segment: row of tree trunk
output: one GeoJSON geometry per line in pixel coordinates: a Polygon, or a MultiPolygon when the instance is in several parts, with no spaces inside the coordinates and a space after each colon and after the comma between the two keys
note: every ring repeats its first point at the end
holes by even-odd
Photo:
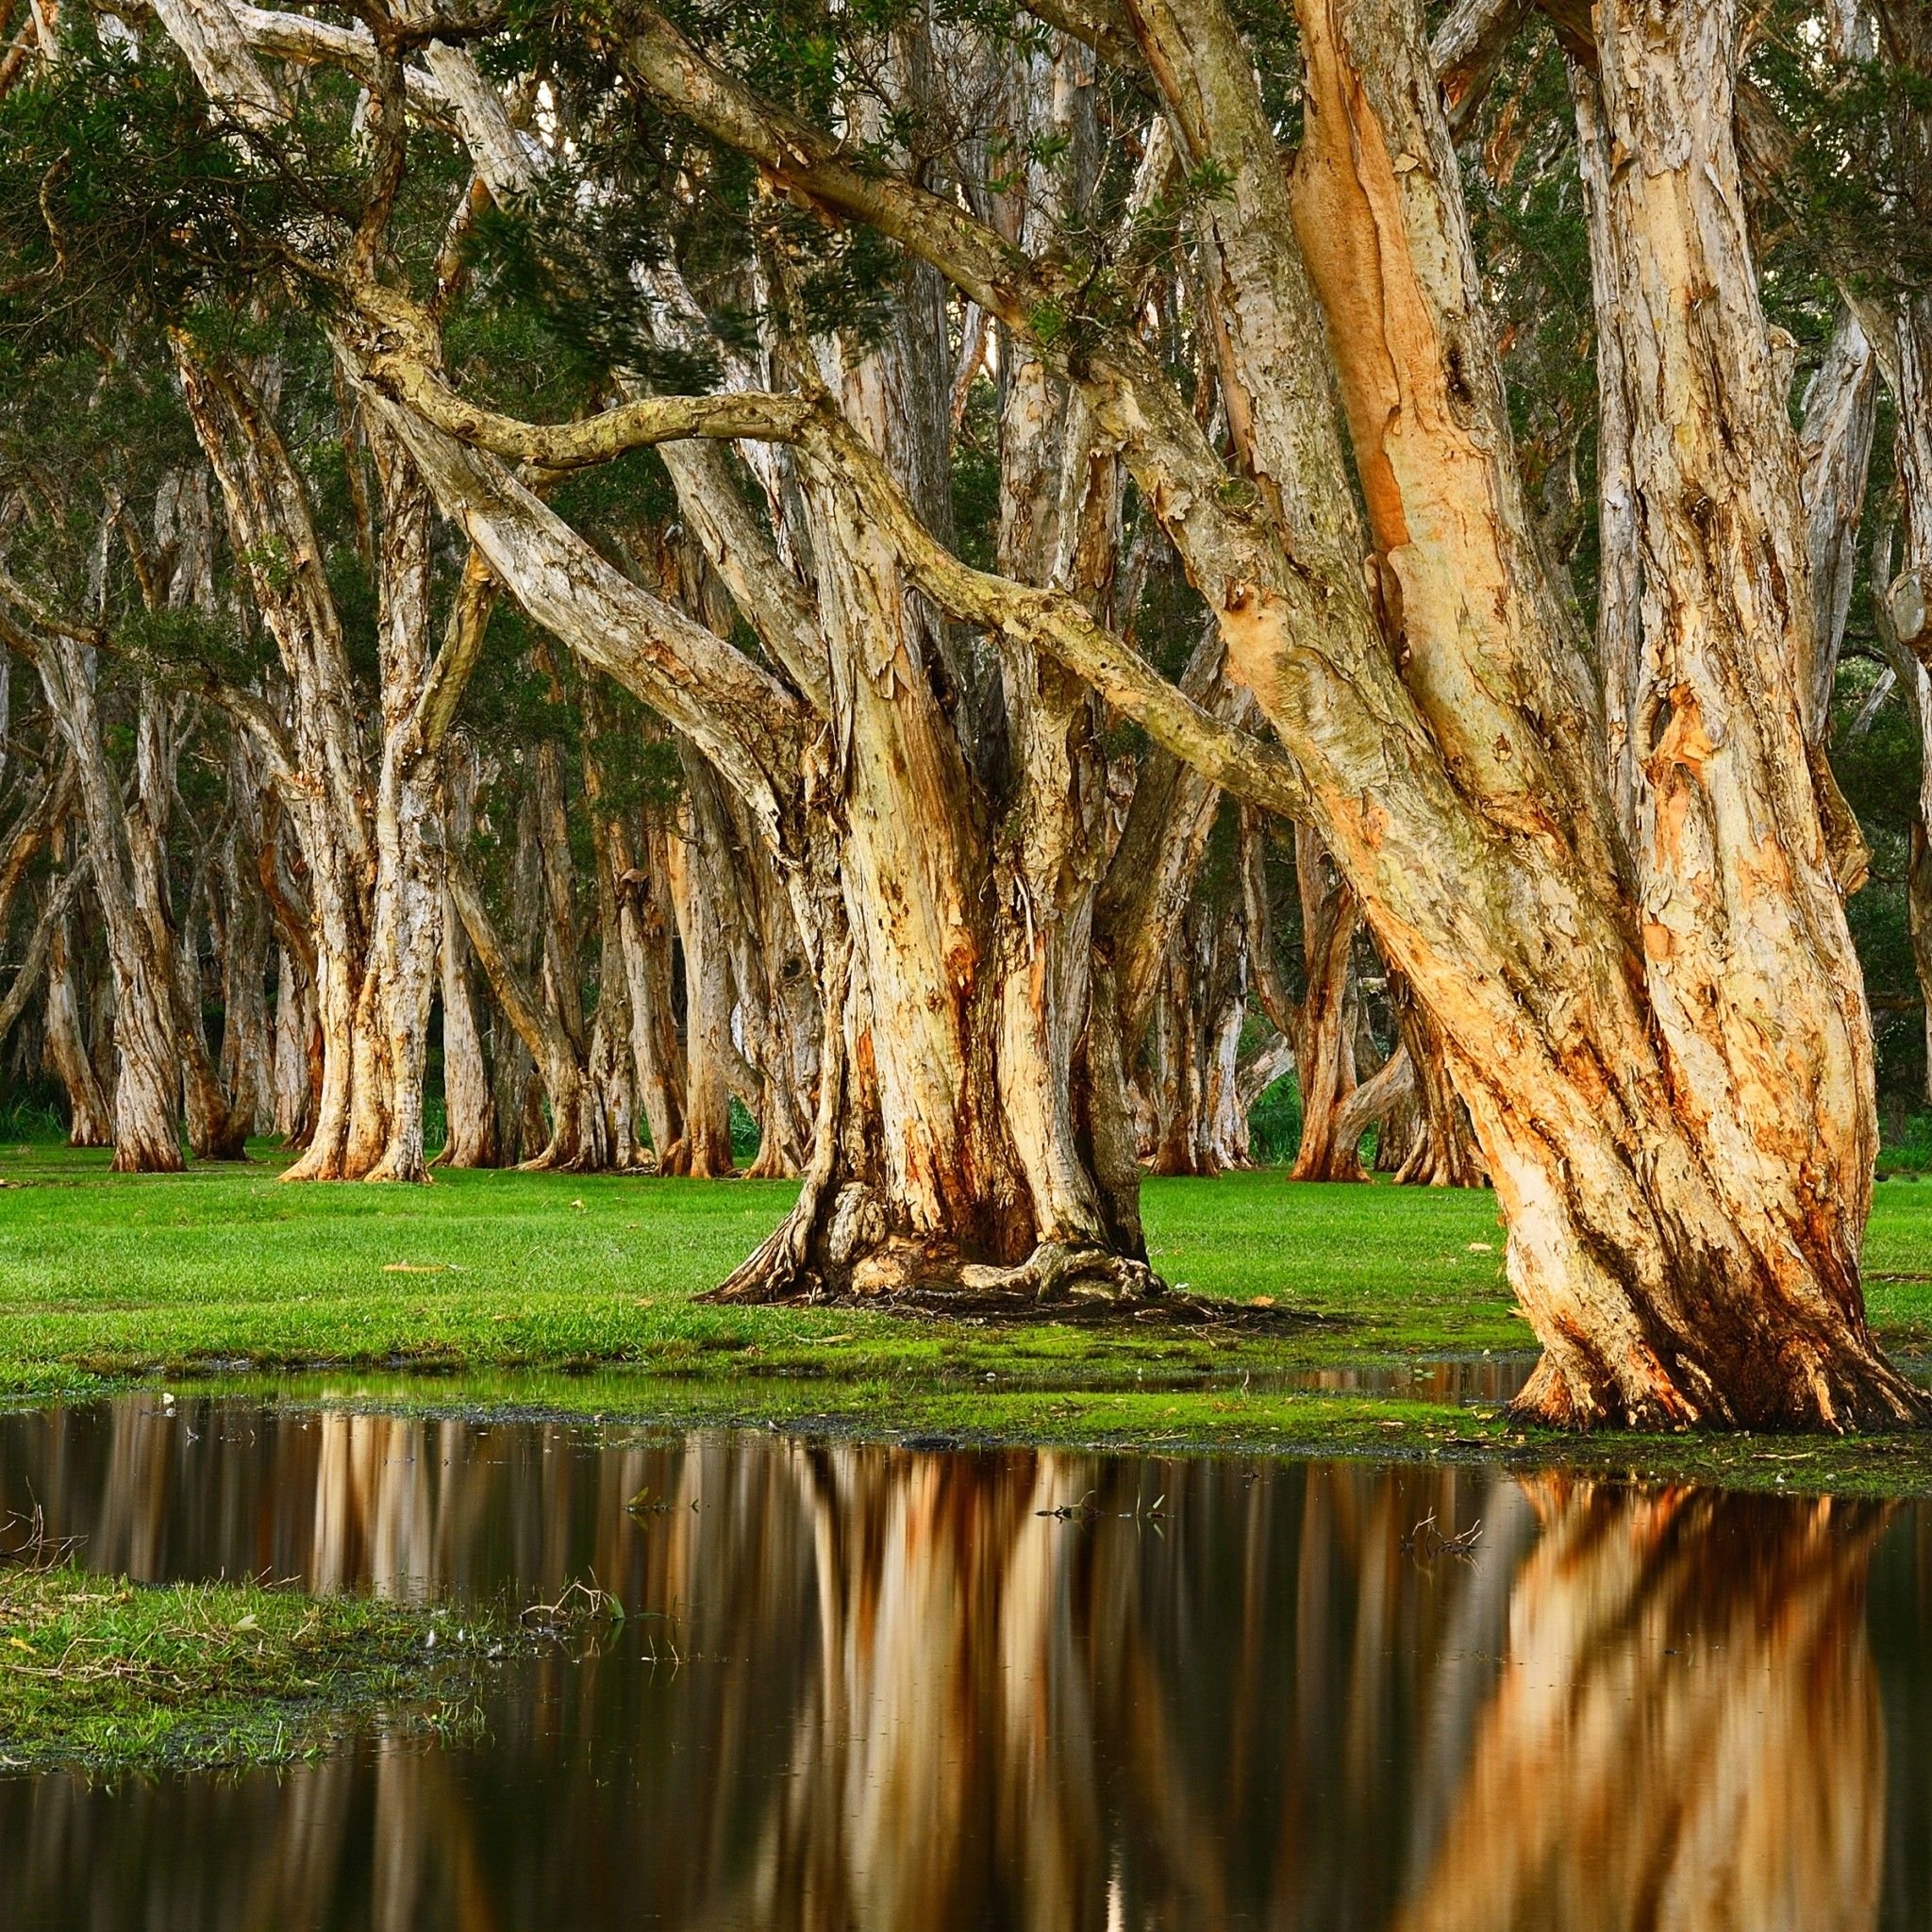
{"type": "MultiPolygon", "coordinates": [[[[811,1155],[823,1021],[781,880],[706,764],[687,749],[678,760],[683,799],[653,811],[615,808],[592,747],[603,721],[594,683],[577,675],[571,692],[589,726],[575,774],[559,741],[540,742],[522,774],[505,773],[461,735],[450,740],[435,800],[443,830],[397,931],[430,962],[423,1046],[440,1024],[445,1133],[431,1165],[635,1169],[704,1176],[733,1172],[732,1100],[759,1129],[754,1176],[798,1174],[811,1155]],[[508,833],[495,849],[477,830],[479,797],[508,833]]],[[[308,1150],[296,1177],[348,1176],[350,1164],[314,1156],[330,1052],[317,989],[320,948],[309,866],[275,788],[216,710],[139,681],[123,689],[77,646],[40,657],[56,777],[24,807],[8,850],[8,912],[17,961],[0,1008],[14,1079],[50,1074],[65,1094],[72,1145],[113,1147],[124,1172],[169,1171],[184,1158],[240,1158],[251,1135],[308,1150]],[[197,826],[178,799],[180,761],[219,751],[215,809],[197,826]],[[137,755],[125,774],[109,761],[102,708],[132,714],[137,755]]],[[[1316,845],[1290,831],[1274,842],[1251,812],[1240,826],[1211,792],[1187,834],[1158,912],[1139,906],[1128,1093],[1137,1158],[1154,1173],[1205,1175],[1251,1164],[1248,1113],[1274,1082],[1305,1066],[1299,1178],[1359,1179],[1358,1143],[1376,1127],[1379,1165],[1402,1177],[1474,1184],[1482,1171],[1420,1168],[1412,1007],[1380,973],[1353,918],[1340,935],[1318,915],[1333,876],[1316,845]],[[1307,920],[1307,993],[1297,999],[1275,951],[1274,898],[1286,878],[1307,920]],[[1240,867],[1210,848],[1218,816],[1240,867]]],[[[389,1087],[420,1140],[427,1054],[389,1087]]],[[[1466,1120],[1451,1095],[1443,1115],[1466,1145],[1466,1120]]],[[[401,945],[371,936],[370,954],[391,959],[401,945]]],[[[348,1041],[336,1048],[355,1072],[355,1003],[348,1041]]],[[[394,1179],[376,1158],[362,1173],[394,1179]]]]}

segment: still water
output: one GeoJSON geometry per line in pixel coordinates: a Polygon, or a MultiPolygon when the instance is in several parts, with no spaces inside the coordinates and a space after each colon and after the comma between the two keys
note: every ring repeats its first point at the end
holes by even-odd
{"type": "Polygon", "coordinates": [[[630,1607],[621,1628],[507,1668],[488,1696],[489,1737],[456,1746],[378,1737],[281,1774],[175,1776],[97,1790],[68,1775],[0,1776],[0,1923],[11,1928],[678,1928],[891,1932],[1257,1927],[1311,1932],[1835,1932],[1932,1924],[1932,1512],[1457,1471],[1222,1458],[915,1451],[750,1433],[662,1434],[558,1424],[435,1422],[144,1397],[0,1418],[0,1507],[43,1507],[51,1534],[84,1537],[87,1560],[151,1580],[264,1573],[323,1590],[540,1599],[590,1575],[630,1607]],[[1483,1523],[1474,1560],[1404,1545],[1429,1514],[1445,1533],[1483,1523]]]}

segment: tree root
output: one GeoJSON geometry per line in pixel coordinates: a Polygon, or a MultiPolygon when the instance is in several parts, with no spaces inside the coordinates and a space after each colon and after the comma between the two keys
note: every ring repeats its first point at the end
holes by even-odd
{"type": "Polygon", "coordinates": [[[1323,1318],[1300,1312],[1223,1303],[1174,1291],[1144,1261],[1088,1242],[1043,1241],[1020,1263],[996,1266],[967,1260],[946,1242],[877,1233],[856,1190],[842,1190],[824,1228],[811,1214],[793,1214],[727,1280],[702,1299],[724,1304],[792,1304],[1017,1321],[1107,1322],[1124,1320],[1162,1324],[1290,1328],[1323,1318]]]}
{"type": "MultiPolygon", "coordinates": [[[[1794,1374],[1787,1363],[1757,1391],[1757,1402],[1748,1410],[1722,1400],[1712,1383],[1692,1365],[1681,1366],[1676,1380],[1661,1377],[1641,1396],[1632,1396],[1607,1377],[1601,1388],[1581,1388],[1545,1352],[1508,1408],[1512,1421],[1575,1434],[1608,1427],[1641,1431],[1749,1428],[1830,1434],[1922,1428],[1932,1423],[1932,1398],[1905,1377],[1874,1348],[1827,1367],[1816,1360],[1794,1374]]],[[[1734,1377],[1733,1388],[1748,1389],[1745,1377],[1734,1377]]]]}

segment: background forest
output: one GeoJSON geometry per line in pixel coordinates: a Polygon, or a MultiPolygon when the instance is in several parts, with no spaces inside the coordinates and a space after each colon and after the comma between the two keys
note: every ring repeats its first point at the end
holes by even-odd
{"type": "MultiPolygon", "coordinates": [[[[808,907],[822,767],[866,753],[788,721],[817,677],[800,636],[857,608],[906,645],[947,729],[904,818],[852,861],[883,904],[923,850],[957,842],[971,890],[1006,894],[986,949],[1051,926],[1070,955],[1038,969],[1082,989],[1038,1023],[1113,1217],[1105,1132],[1079,1096],[1097,1065],[1086,977],[1115,1013],[1134,1160],[1169,1174],[1288,1158],[1301,1178],[1354,1178],[1361,1155],[1406,1182],[1475,1184],[1484,1168],[1431,1024],[1307,823],[1228,795],[1043,657],[865,566],[867,515],[783,441],[592,440],[489,425],[608,422],[655,394],[832,391],[887,457],[925,530],[967,567],[1070,587],[1133,652],[1239,734],[1259,724],[1167,529],[1120,466],[1069,458],[1081,431],[1037,352],[955,286],[666,112],[616,51],[658,17],[525,5],[453,13],[0,5],[0,1072],[14,1133],[50,1123],[132,1170],[241,1156],[250,1136],[301,1149],[296,1177],[422,1179],[425,1162],[800,1174],[827,1129],[827,941],[808,907]],[[448,429],[462,410],[541,508],[675,619],[673,645],[586,594],[562,623],[491,569],[426,456],[371,385],[448,429]],[[239,31],[276,74],[222,48],[239,31]]],[[[1900,634],[1902,503],[1897,341],[1872,318],[1924,282],[1932,202],[1921,158],[1932,95],[1920,21],[1778,1],[1740,25],[1738,109],[1758,286],[1803,456],[1824,704],[1819,747],[1870,857],[1848,908],[1873,1013],[1887,1162],[1922,1159],[1932,909],[1925,786],[1932,684],[1900,634]]],[[[1213,161],[1185,163],[1100,26],[971,1],[759,4],[675,15],[761,91],[1043,260],[1082,270],[1081,308],[1033,317],[1033,335],[1077,358],[1092,314],[1136,334],[1217,451],[1243,439],[1191,225],[1224,187],[1213,161]]],[[[1590,31],[1563,10],[1470,1],[1427,20],[1537,548],[1581,629],[1603,602],[1599,325],[1575,94],[1590,31]]],[[[1241,10],[1277,137],[1300,139],[1302,50],[1290,11],[1241,10]]],[[[847,1028],[841,1050],[918,1028],[873,965],[874,1030],[847,1028]]],[[[994,1232],[980,1245],[1015,1261],[1032,1243],[994,1232]]]]}

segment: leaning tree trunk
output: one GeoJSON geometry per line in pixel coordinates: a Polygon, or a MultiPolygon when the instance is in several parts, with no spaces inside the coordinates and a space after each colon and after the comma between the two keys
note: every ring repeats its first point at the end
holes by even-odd
{"type": "Polygon", "coordinates": [[[101,910],[114,996],[114,1172],[178,1172],[184,1165],[177,1123],[180,1084],[174,1007],[173,959],[137,904],[130,879],[128,825],[121,790],[108,762],[97,707],[93,653],[66,636],[54,635],[40,641],[34,658],[52,710],[74,756],[96,901],[101,910]]]}
{"type": "MultiPolygon", "coordinates": [[[[489,913],[478,886],[464,864],[452,856],[447,872],[450,895],[470,942],[489,980],[497,1004],[539,1070],[549,1107],[548,1132],[538,1151],[519,1163],[525,1170],[578,1172],[606,1169],[609,1163],[606,1115],[588,1058],[588,1043],[568,1029],[554,1002],[530,987],[511,958],[489,913]]],[[[526,1124],[522,1139],[530,1139],[526,1124]]]]}

